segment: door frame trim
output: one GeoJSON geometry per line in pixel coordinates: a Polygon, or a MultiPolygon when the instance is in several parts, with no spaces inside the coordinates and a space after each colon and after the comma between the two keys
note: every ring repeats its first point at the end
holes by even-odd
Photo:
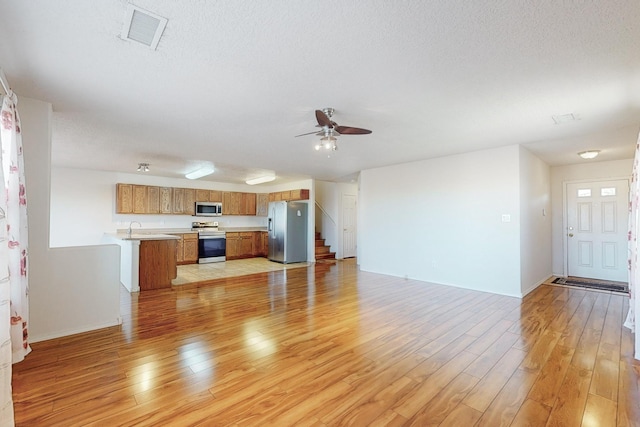
{"type": "MultiPolygon", "coordinates": [[[[563,237],[562,241],[563,251],[563,277],[568,277],[568,201],[568,193],[567,189],[568,185],[591,182],[601,182],[623,180],[627,181],[629,190],[631,187],[630,176],[622,176],[620,177],[590,178],[586,179],[568,180],[562,181],[563,199],[562,222],[562,233],[563,237]]],[[[629,194],[627,194],[627,202],[629,199],[629,194]]],[[[628,219],[628,208],[627,210],[627,221],[628,219]]]]}

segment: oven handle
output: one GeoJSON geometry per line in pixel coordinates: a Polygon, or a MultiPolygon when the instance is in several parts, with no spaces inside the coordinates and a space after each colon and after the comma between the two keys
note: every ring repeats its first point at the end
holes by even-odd
{"type": "Polygon", "coordinates": [[[200,234],[199,239],[203,240],[208,239],[224,239],[227,237],[225,236],[211,236],[201,235],[200,234]]]}

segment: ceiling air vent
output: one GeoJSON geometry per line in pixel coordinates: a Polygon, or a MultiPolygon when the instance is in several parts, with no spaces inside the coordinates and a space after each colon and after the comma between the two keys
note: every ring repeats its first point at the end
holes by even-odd
{"type": "Polygon", "coordinates": [[[124,23],[121,35],[122,39],[135,41],[145,45],[155,50],[168,21],[167,19],[130,4],[128,4],[126,9],[124,23]]]}

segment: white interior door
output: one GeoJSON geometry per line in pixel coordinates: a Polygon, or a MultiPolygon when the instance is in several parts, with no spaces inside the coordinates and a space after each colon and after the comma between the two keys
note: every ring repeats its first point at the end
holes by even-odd
{"type": "Polygon", "coordinates": [[[567,264],[568,276],[627,282],[627,257],[628,199],[629,185],[628,180],[602,181],[567,184],[567,264]]]}
{"type": "Polygon", "coordinates": [[[356,256],[356,195],[343,195],[342,198],[343,224],[343,258],[354,257],[356,256]]]}

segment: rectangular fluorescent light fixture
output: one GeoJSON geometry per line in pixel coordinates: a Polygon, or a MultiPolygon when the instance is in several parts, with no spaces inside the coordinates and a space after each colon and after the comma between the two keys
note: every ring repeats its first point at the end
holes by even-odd
{"type": "Polygon", "coordinates": [[[196,179],[212,174],[214,171],[214,167],[211,165],[207,165],[189,173],[185,174],[185,178],[190,179],[196,179]]]}
{"type": "Polygon", "coordinates": [[[160,16],[147,11],[131,4],[128,4],[125,14],[124,23],[121,33],[122,40],[132,40],[150,47],[152,50],[156,50],[160,39],[168,21],[166,18],[160,16]]]}
{"type": "Polygon", "coordinates": [[[557,115],[553,115],[552,118],[555,123],[556,124],[560,124],[575,121],[580,120],[580,116],[577,114],[573,113],[569,113],[567,114],[557,115]]]}
{"type": "Polygon", "coordinates": [[[245,180],[246,184],[251,185],[261,184],[264,183],[274,181],[276,177],[275,175],[267,175],[269,176],[264,176],[256,178],[245,180]]]}

